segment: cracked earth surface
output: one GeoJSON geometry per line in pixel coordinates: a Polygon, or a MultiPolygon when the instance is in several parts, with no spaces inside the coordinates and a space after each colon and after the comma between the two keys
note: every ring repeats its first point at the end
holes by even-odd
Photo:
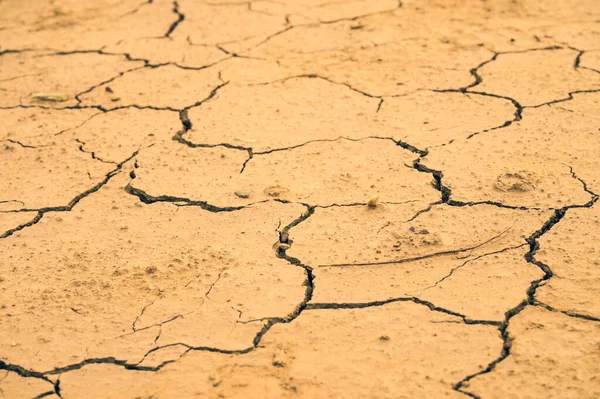
{"type": "Polygon", "coordinates": [[[600,159],[600,4],[594,1],[417,0],[177,0],[24,1],[0,0],[0,365],[0,398],[353,398],[600,398],[600,159]]]}

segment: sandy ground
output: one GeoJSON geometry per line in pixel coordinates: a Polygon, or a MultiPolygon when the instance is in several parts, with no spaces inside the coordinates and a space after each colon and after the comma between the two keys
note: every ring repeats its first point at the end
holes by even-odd
{"type": "Polygon", "coordinates": [[[253,0],[97,0],[0,0],[0,397],[5,398],[460,398],[600,398],[600,204],[600,3],[596,0],[253,0]]]}

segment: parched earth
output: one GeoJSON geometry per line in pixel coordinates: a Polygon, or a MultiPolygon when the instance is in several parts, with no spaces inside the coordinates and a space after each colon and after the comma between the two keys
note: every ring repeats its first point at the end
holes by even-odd
{"type": "Polygon", "coordinates": [[[465,398],[600,398],[600,4],[595,0],[253,0],[97,0],[0,1],[0,398],[465,398]]]}

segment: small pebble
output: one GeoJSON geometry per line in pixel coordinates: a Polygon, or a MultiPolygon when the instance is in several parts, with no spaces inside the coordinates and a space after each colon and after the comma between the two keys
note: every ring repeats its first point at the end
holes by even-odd
{"type": "Polygon", "coordinates": [[[377,207],[379,198],[377,195],[373,195],[367,202],[367,206],[371,208],[373,208],[377,207]]]}
{"type": "Polygon", "coordinates": [[[249,198],[250,194],[251,193],[247,190],[237,190],[236,192],[235,190],[235,195],[240,198],[249,198]]]}

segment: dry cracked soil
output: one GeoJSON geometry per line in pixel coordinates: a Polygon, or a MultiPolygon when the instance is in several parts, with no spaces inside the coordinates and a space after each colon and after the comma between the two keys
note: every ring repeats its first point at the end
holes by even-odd
{"type": "Polygon", "coordinates": [[[0,398],[113,399],[231,398],[600,398],[600,57],[600,3],[596,0],[106,0],[0,0],[0,398]]]}

